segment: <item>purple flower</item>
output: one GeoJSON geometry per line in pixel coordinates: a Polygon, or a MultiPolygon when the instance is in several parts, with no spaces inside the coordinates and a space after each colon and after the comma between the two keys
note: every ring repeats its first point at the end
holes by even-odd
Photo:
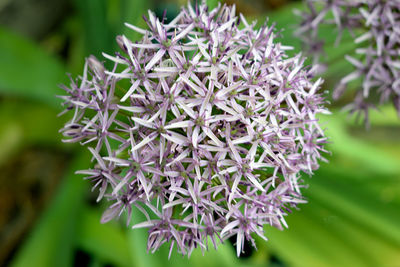
{"type": "Polygon", "coordinates": [[[241,14],[239,19],[235,14],[235,7],[221,6],[209,11],[204,3],[194,8],[189,5],[181,10],[178,16],[168,24],[162,23],[151,11],[146,21],[149,29],[141,29],[129,24],[126,26],[144,35],[139,42],[132,42],[124,36],[116,37],[122,52],[112,55],[102,54],[115,65],[111,70],[106,70],[102,63],[93,57],[87,59],[83,76],[66,87],[67,95],[63,97],[67,111],[72,113],[72,118],[62,130],[67,142],[78,142],[90,148],[95,164],[95,168],[82,171],[99,191],[98,201],[103,197],[113,202],[102,218],[104,223],[127,212],[128,224],[133,210],[138,210],[146,216],[146,220],[137,224],[133,228],[145,227],[149,230],[148,250],[155,251],[164,243],[169,243],[171,252],[175,246],[180,254],[190,254],[195,248],[207,250],[209,240],[216,249],[218,243],[236,235],[237,253],[240,254],[245,240],[253,241],[252,233],[264,237],[263,226],[286,227],[284,216],[299,203],[305,203],[300,191],[304,185],[300,178],[302,173],[311,174],[317,168],[326,138],[318,123],[317,114],[328,113],[324,106],[324,98],[319,92],[321,80],[311,82],[312,71],[303,66],[304,60],[299,56],[289,58],[284,51],[291,48],[274,42],[274,28],[266,25],[257,30],[241,14]]]}
{"type": "Polygon", "coordinates": [[[339,43],[344,30],[348,30],[354,38],[355,48],[350,54],[345,56],[346,60],[353,66],[355,70],[341,79],[335,90],[333,95],[335,99],[339,98],[346,90],[349,83],[355,80],[362,80],[361,85],[355,96],[354,101],[346,107],[351,113],[355,112],[364,116],[364,122],[368,127],[368,110],[378,102],[382,104],[392,100],[400,118],[399,98],[400,94],[400,62],[399,58],[400,52],[399,48],[400,42],[400,0],[355,0],[351,1],[339,0],[304,0],[307,7],[305,12],[296,12],[303,18],[296,34],[302,39],[303,43],[314,54],[314,63],[320,62],[319,58],[323,51],[323,43],[318,36],[319,27],[324,24],[335,25],[338,31],[337,43],[339,43]]]}

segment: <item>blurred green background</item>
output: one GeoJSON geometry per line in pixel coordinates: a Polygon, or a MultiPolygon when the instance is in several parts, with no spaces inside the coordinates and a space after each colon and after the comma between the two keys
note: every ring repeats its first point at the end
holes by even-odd
{"type": "MultiPolygon", "coordinates": [[[[269,227],[265,229],[269,242],[257,239],[258,251],[248,246],[240,259],[236,257],[233,245],[229,242],[221,245],[217,251],[211,250],[203,256],[201,251],[195,251],[190,259],[174,254],[169,261],[167,247],[153,254],[146,253],[147,234],[145,230],[127,230],[123,222],[115,221],[104,225],[100,224],[100,216],[107,203],[95,204],[94,197],[90,192],[90,184],[73,172],[89,167],[89,152],[77,145],[61,144],[59,130],[68,117],[56,117],[61,110],[60,101],[54,96],[64,93],[57,85],[68,82],[67,72],[74,77],[82,73],[85,56],[93,54],[101,58],[101,51],[111,53],[117,48],[113,38],[118,34],[125,34],[133,39],[138,37],[123,26],[123,22],[144,26],[141,16],[151,9],[160,15],[167,8],[169,17],[176,15],[185,0],[0,0],[0,266],[154,266],[305,266],[374,266],[393,267],[400,266],[400,122],[391,106],[383,107],[371,113],[371,130],[367,129],[339,109],[351,99],[351,94],[330,107],[334,115],[321,118],[331,142],[328,146],[333,155],[326,155],[330,162],[324,163],[312,178],[305,177],[309,187],[303,191],[309,202],[287,217],[289,229],[281,231],[269,227]]],[[[279,40],[286,45],[294,45],[296,52],[300,51],[299,41],[292,35],[296,21],[292,8],[302,8],[299,1],[279,0],[228,1],[236,4],[238,11],[261,23],[270,16],[270,23],[276,21],[278,29],[284,29],[279,40]]],[[[342,57],[352,46],[351,37],[348,42],[338,47],[328,46],[326,52],[330,67],[325,76],[325,89],[330,91],[334,84],[349,68],[342,57]]],[[[332,29],[326,29],[325,37],[333,41],[332,29]]],[[[215,6],[218,1],[208,1],[210,6],[215,6]]]]}

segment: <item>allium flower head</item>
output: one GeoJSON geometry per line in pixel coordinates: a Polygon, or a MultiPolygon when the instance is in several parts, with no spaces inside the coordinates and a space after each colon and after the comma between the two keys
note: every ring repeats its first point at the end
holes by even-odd
{"type": "Polygon", "coordinates": [[[208,239],[215,248],[218,242],[236,235],[237,255],[241,252],[245,239],[253,241],[252,232],[264,238],[263,225],[270,225],[279,228],[286,225],[284,216],[299,203],[305,202],[299,189],[304,186],[300,178],[301,173],[311,174],[317,168],[326,138],[316,119],[317,113],[327,113],[322,95],[318,93],[321,80],[311,82],[311,71],[303,67],[303,59],[299,56],[290,58],[285,55],[286,46],[274,42],[274,28],[266,25],[257,30],[242,17],[235,16],[235,7],[220,6],[210,11],[204,3],[194,8],[188,4],[169,24],[161,21],[150,11],[146,20],[148,28],[144,30],[128,24],[129,28],[144,35],[139,42],[132,42],[124,36],[118,36],[117,41],[122,51],[112,55],[102,54],[114,63],[114,67],[108,71],[100,61],[92,56],[87,59],[83,76],[64,89],[69,93],[64,97],[67,110],[73,113],[73,117],[62,130],[67,142],[78,142],[89,147],[95,162],[94,168],[78,172],[87,175],[99,192],[99,200],[104,197],[113,202],[103,216],[102,222],[106,222],[126,211],[129,225],[132,210],[136,209],[145,215],[146,220],[137,224],[133,228],[144,227],[148,229],[148,250],[155,251],[164,243],[169,242],[171,252],[175,246],[180,254],[190,254],[194,248],[208,249],[208,239]]]}
{"type": "Polygon", "coordinates": [[[355,98],[354,102],[347,107],[352,112],[360,112],[364,114],[366,124],[368,124],[368,109],[374,106],[375,102],[384,103],[392,100],[400,118],[400,9],[400,0],[354,0],[350,1],[340,0],[304,0],[307,6],[306,12],[300,12],[302,19],[301,25],[297,33],[315,56],[314,63],[318,61],[323,49],[323,41],[318,38],[319,25],[330,24],[336,25],[338,32],[337,44],[339,43],[344,30],[348,30],[352,35],[357,46],[350,54],[344,57],[355,67],[354,71],[341,79],[334,92],[334,98],[340,98],[349,83],[357,79],[362,80],[362,84],[355,98]],[[374,101],[377,95],[380,101],[374,101]]]}

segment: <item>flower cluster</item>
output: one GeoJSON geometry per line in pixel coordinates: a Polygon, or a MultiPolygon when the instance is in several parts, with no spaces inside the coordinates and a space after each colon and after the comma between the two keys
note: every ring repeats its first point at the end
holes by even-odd
{"type": "Polygon", "coordinates": [[[302,39],[304,43],[312,52],[315,56],[315,61],[319,60],[323,46],[323,41],[318,38],[318,30],[320,25],[327,24],[334,24],[338,29],[337,43],[339,44],[343,30],[348,30],[355,37],[354,41],[356,46],[350,54],[354,56],[346,55],[345,57],[354,67],[354,71],[341,79],[334,92],[334,98],[339,98],[347,88],[349,83],[357,79],[361,80],[362,84],[355,97],[355,101],[348,106],[351,112],[360,112],[364,115],[366,124],[368,124],[368,109],[374,106],[375,102],[386,103],[391,99],[400,117],[400,30],[400,0],[355,0],[351,1],[341,0],[304,0],[308,8],[306,12],[300,12],[302,21],[297,33],[302,39]]]}
{"type": "Polygon", "coordinates": [[[269,225],[280,228],[286,225],[284,216],[299,203],[306,202],[299,191],[304,185],[300,177],[301,173],[311,174],[318,166],[326,139],[315,115],[328,112],[324,107],[324,97],[319,93],[321,80],[311,82],[311,70],[303,67],[303,59],[299,56],[288,58],[284,51],[291,48],[274,42],[274,28],[265,25],[256,31],[255,23],[249,24],[242,15],[235,16],[235,7],[219,6],[210,11],[203,2],[200,6],[183,8],[177,17],[168,23],[161,22],[151,11],[146,19],[148,30],[127,24],[129,28],[144,35],[139,42],[132,42],[124,36],[118,36],[117,41],[122,51],[112,55],[102,54],[113,63],[113,69],[107,70],[101,62],[92,56],[87,59],[83,76],[64,87],[68,94],[63,97],[66,110],[74,115],[61,131],[69,142],[78,142],[89,147],[95,162],[94,168],[82,171],[99,191],[98,201],[104,197],[113,202],[103,215],[102,222],[106,222],[126,212],[129,226],[133,208],[141,212],[147,218],[132,228],[148,227],[148,250],[155,251],[164,243],[170,243],[170,252],[175,245],[180,253],[190,255],[194,248],[208,249],[209,239],[215,248],[217,243],[236,235],[237,254],[241,253],[245,239],[254,242],[250,234],[255,233],[265,239],[263,225],[269,225]]]}

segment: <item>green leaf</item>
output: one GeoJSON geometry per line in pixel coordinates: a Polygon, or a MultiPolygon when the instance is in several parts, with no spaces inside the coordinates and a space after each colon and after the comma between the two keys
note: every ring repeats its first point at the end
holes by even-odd
{"type": "Polygon", "coordinates": [[[23,132],[18,122],[12,120],[8,120],[4,122],[0,119],[0,122],[2,126],[0,129],[0,148],[1,146],[0,155],[0,166],[9,159],[17,152],[23,141],[23,132]]]}
{"type": "MultiPolygon", "coordinates": [[[[270,237],[269,245],[277,253],[279,258],[293,266],[394,266],[400,259],[399,249],[400,243],[400,231],[398,227],[400,205],[395,203],[389,203],[373,192],[366,183],[363,187],[362,182],[355,182],[359,179],[363,179],[364,183],[381,178],[373,173],[369,176],[364,174],[359,175],[355,169],[339,170],[333,166],[328,165],[319,170],[309,182],[309,188],[304,193],[309,203],[298,207],[302,210],[296,211],[287,217],[289,228],[281,232],[271,228],[267,228],[267,236],[270,237]],[[361,177],[355,179],[357,175],[361,177]]],[[[385,178],[382,183],[388,182],[385,178]]]]}
{"type": "Polygon", "coordinates": [[[278,258],[291,266],[307,267],[350,266],[362,266],[363,260],[357,257],[344,242],[338,238],[318,220],[309,211],[316,211],[316,205],[308,204],[307,209],[303,206],[301,210],[289,216],[287,220],[290,228],[283,231],[270,227],[265,228],[266,234],[269,238],[268,244],[277,254],[278,258]]]}
{"type": "Polygon", "coordinates": [[[58,132],[67,118],[68,115],[61,117],[57,117],[58,110],[55,109],[48,106],[23,100],[8,100],[0,105],[0,125],[6,125],[13,124],[16,131],[15,136],[9,140],[16,138],[16,136],[21,136],[24,145],[40,144],[48,146],[50,145],[61,146],[62,144],[60,141],[62,137],[58,132]]]}
{"type": "Polygon", "coordinates": [[[74,245],[77,234],[77,224],[80,220],[79,219],[84,200],[84,193],[87,188],[85,183],[82,178],[74,174],[76,170],[84,168],[89,160],[89,153],[82,153],[77,156],[70,165],[69,169],[64,179],[61,183],[59,189],[54,198],[40,218],[40,219],[25,241],[12,262],[10,266],[17,267],[25,267],[27,266],[40,267],[53,266],[64,267],[72,266],[74,245]]]}
{"type": "Polygon", "coordinates": [[[23,38],[0,27],[0,93],[3,95],[17,96],[35,100],[59,108],[60,101],[55,96],[63,92],[57,85],[66,81],[65,69],[61,63],[54,57],[48,54],[39,47],[30,41],[23,38]]]}
{"type": "Polygon", "coordinates": [[[82,20],[83,28],[85,35],[85,40],[87,55],[92,54],[96,56],[97,58],[101,58],[101,53],[104,52],[110,53],[112,50],[114,42],[113,41],[114,37],[111,31],[111,28],[107,20],[107,7],[106,0],[84,0],[86,1],[75,0],[74,2],[82,20]]]}
{"type": "Polygon", "coordinates": [[[400,220],[400,215],[397,210],[400,210],[400,205],[391,205],[380,201],[379,197],[366,188],[354,186],[354,182],[349,178],[345,178],[341,181],[334,178],[342,175],[345,177],[352,174],[341,174],[338,172],[321,172],[320,177],[315,177],[310,184],[313,188],[309,195],[320,203],[332,209],[338,214],[340,214],[349,221],[352,221],[369,229],[369,232],[375,232],[382,238],[395,244],[400,248],[400,229],[397,225],[400,220]]]}
{"type": "Polygon", "coordinates": [[[207,4],[210,10],[218,6],[218,3],[222,2],[219,0],[207,0],[207,4]]]}
{"type": "MultiPolygon", "coordinates": [[[[337,153],[344,159],[349,161],[349,164],[357,164],[365,169],[374,170],[382,174],[390,174],[399,173],[400,169],[400,165],[397,159],[393,158],[390,154],[378,147],[354,136],[350,135],[349,130],[343,122],[347,120],[343,117],[345,116],[336,115],[332,116],[320,116],[321,122],[327,126],[326,134],[332,141],[334,143],[327,148],[335,155],[337,153]]],[[[340,113],[337,111],[333,111],[333,113],[340,113]]]]}
{"type": "MultiPolygon", "coordinates": [[[[178,264],[180,262],[175,262],[175,257],[168,261],[168,250],[165,245],[161,247],[162,248],[154,253],[154,254],[147,252],[147,238],[148,236],[147,229],[139,229],[129,230],[129,228],[127,232],[128,238],[128,242],[132,261],[135,267],[145,267],[150,266],[154,267],[169,266],[170,262],[174,262],[174,266],[178,267],[183,265],[178,264]]],[[[135,209],[134,209],[132,217],[133,223],[135,224],[146,220],[143,214],[135,209]]]]}
{"type": "Polygon", "coordinates": [[[101,214],[96,210],[85,208],[83,212],[81,223],[79,225],[79,231],[77,243],[81,248],[102,261],[109,263],[112,263],[118,266],[131,266],[131,260],[130,253],[128,248],[127,235],[117,224],[114,223],[100,224],[101,214]]]}
{"type": "Polygon", "coordinates": [[[199,267],[206,266],[210,267],[227,266],[231,265],[236,266],[241,266],[245,265],[248,266],[252,266],[252,264],[244,264],[247,263],[236,257],[235,250],[230,244],[227,240],[225,244],[219,244],[217,250],[214,249],[210,240],[210,245],[209,251],[204,252],[204,255],[202,254],[201,249],[196,249],[193,253],[190,259],[186,262],[187,266],[195,266],[199,267]]]}
{"type": "MultiPolygon", "coordinates": [[[[393,266],[400,260],[398,252],[398,246],[389,242],[383,237],[369,230],[359,223],[354,222],[321,204],[318,200],[310,196],[310,203],[301,207],[301,211],[297,211],[288,218],[289,229],[282,231],[271,228],[266,229],[267,234],[270,238],[268,244],[278,255],[278,257],[291,266],[325,267],[348,266],[393,266]]],[[[347,207],[343,206],[342,209],[347,207]]]]}
{"type": "Polygon", "coordinates": [[[122,27],[122,31],[117,34],[124,34],[133,41],[139,40],[142,36],[142,34],[136,32],[124,26],[125,22],[136,26],[140,28],[144,28],[144,29],[148,27],[143,18],[145,14],[147,17],[147,11],[152,8],[152,1],[139,1],[121,0],[120,11],[121,19],[120,24],[122,27]]]}
{"type": "Polygon", "coordinates": [[[2,148],[0,151],[0,165],[18,152],[20,148],[24,146],[41,145],[46,146],[53,145],[59,147],[64,146],[60,141],[62,135],[57,132],[62,126],[64,119],[59,118],[56,116],[57,112],[55,109],[48,106],[36,103],[32,103],[24,100],[8,100],[0,105],[0,128],[0,147],[2,148]]]}

